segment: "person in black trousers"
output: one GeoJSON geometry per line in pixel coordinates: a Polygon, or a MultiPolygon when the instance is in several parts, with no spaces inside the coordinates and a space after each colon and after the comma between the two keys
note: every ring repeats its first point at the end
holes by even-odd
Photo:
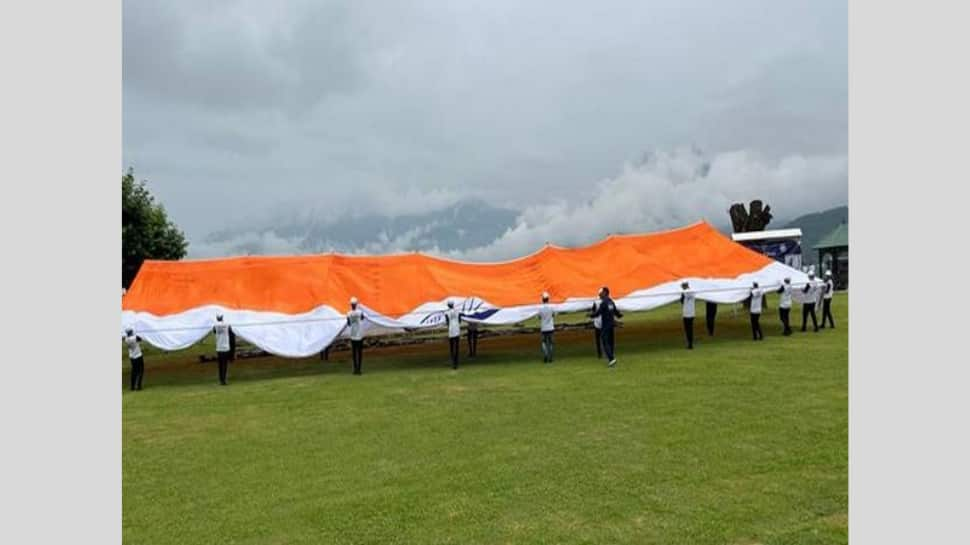
{"type": "Polygon", "coordinates": [[[791,280],[787,276],[776,292],[780,294],[779,307],[779,313],[780,319],[783,325],[783,336],[790,336],[792,333],[789,322],[792,299],[792,289],[790,284],[791,280]]]}
{"type": "Polygon", "coordinates": [[[600,304],[594,315],[602,318],[602,339],[603,349],[608,360],[608,366],[611,368],[615,367],[616,361],[614,350],[615,346],[615,338],[614,331],[615,323],[614,318],[622,318],[622,315],[617,308],[614,301],[609,296],[609,289],[605,285],[600,292],[600,304]]]}
{"type": "Polygon", "coordinates": [[[715,320],[717,312],[717,303],[710,302],[706,302],[706,326],[709,336],[714,336],[715,320]]]}
{"type": "Polygon", "coordinates": [[[540,322],[540,346],[544,363],[552,363],[554,352],[554,337],[555,325],[554,323],[556,312],[554,308],[549,303],[550,296],[547,292],[543,292],[541,298],[542,303],[539,309],[538,314],[540,322]]]}
{"type": "Polygon", "coordinates": [[[763,340],[764,336],[760,326],[760,316],[762,311],[763,299],[764,295],[757,282],[753,282],[749,298],[749,308],[753,339],[754,341],[763,340]]]}
{"type": "Polygon", "coordinates": [[[813,273],[810,273],[808,281],[803,288],[802,319],[802,324],[801,331],[805,333],[806,329],[808,316],[810,315],[816,333],[819,329],[815,309],[818,292],[818,287],[813,273]]]}
{"type": "Polygon", "coordinates": [[[466,336],[467,334],[468,354],[468,358],[474,358],[477,354],[477,345],[479,332],[478,329],[478,323],[469,321],[467,327],[466,336]]]}
{"type": "Polygon", "coordinates": [[[453,369],[457,370],[459,362],[460,340],[460,327],[461,319],[459,310],[454,308],[454,302],[449,300],[447,304],[449,309],[445,313],[445,317],[448,330],[450,359],[453,369]]]}
{"type": "Polygon", "coordinates": [[[351,308],[346,315],[346,326],[349,330],[351,342],[353,370],[353,375],[361,375],[362,371],[363,333],[362,323],[367,318],[358,307],[358,301],[356,297],[352,297],[350,301],[351,308]]]}
{"type": "Polygon", "coordinates": [[[681,289],[680,302],[682,306],[682,314],[684,327],[687,343],[687,349],[693,349],[693,344],[694,336],[693,325],[695,314],[695,296],[693,292],[689,290],[689,285],[687,281],[681,283],[681,289]]]}
{"type": "Polygon", "coordinates": [[[216,341],[216,347],[219,371],[219,381],[221,385],[227,385],[228,364],[230,357],[230,335],[231,327],[223,321],[223,315],[219,313],[216,317],[216,323],[212,330],[215,335],[216,341]]]}
{"type": "Polygon", "coordinates": [[[822,329],[826,328],[826,323],[828,322],[831,328],[835,329],[834,319],[831,312],[831,305],[834,292],[834,283],[832,279],[832,275],[831,270],[826,270],[825,275],[825,279],[822,303],[823,305],[823,314],[822,323],[820,327],[822,329]]]}
{"type": "Polygon", "coordinates": [[[139,344],[142,339],[135,335],[132,328],[127,328],[123,340],[127,346],[129,358],[131,365],[130,387],[131,391],[142,390],[142,380],[144,373],[144,363],[142,351],[139,344]]]}
{"type": "Polygon", "coordinates": [[[596,315],[598,307],[600,303],[598,301],[593,303],[588,316],[592,318],[594,334],[594,342],[596,347],[597,359],[602,358],[602,318],[596,315]]]}
{"type": "Polygon", "coordinates": [[[230,327],[229,334],[230,347],[229,354],[229,361],[234,362],[236,358],[236,335],[234,331],[230,327]]]}

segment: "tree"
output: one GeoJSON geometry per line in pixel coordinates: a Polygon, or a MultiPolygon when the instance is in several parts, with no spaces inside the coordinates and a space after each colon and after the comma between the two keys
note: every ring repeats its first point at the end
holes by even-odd
{"type": "Polygon", "coordinates": [[[143,181],[136,182],[131,167],[122,177],[122,273],[123,287],[128,288],[135,277],[144,259],[158,259],[177,260],[186,256],[188,244],[182,231],[168,218],[163,206],[155,201],[143,181]]]}

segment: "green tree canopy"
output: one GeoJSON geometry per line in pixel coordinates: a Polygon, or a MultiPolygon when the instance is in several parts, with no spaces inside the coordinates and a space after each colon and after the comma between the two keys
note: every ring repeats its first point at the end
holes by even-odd
{"type": "Polygon", "coordinates": [[[149,259],[164,259],[177,260],[186,256],[188,244],[182,231],[168,218],[163,206],[155,201],[145,185],[145,181],[135,182],[133,171],[130,167],[122,177],[122,273],[123,287],[129,287],[144,260],[149,259]]]}

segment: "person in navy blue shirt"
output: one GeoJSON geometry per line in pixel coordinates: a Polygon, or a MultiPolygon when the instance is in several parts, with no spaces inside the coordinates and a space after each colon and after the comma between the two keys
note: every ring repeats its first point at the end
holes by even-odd
{"type": "Polygon", "coordinates": [[[601,333],[603,349],[609,362],[608,366],[612,368],[616,366],[616,360],[614,352],[615,342],[614,330],[615,322],[614,318],[622,318],[622,315],[617,308],[615,303],[609,296],[609,288],[605,286],[600,289],[600,304],[592,316],[601,318],[601,333]]]}

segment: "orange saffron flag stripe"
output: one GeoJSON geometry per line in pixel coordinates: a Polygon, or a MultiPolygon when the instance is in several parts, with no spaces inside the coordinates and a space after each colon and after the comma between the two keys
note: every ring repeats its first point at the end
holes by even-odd
{"type": "Polygon", "coordinates": [[[145,311],[162,317],[210,304],[242,310],[271,311],[296,315],[326,304],[340,312],[347,311],[351,295],[379,313],[394,317],[406,314],[422,304],[454,296],[476,296],[496,306],[507,307],[535,303],[542,291],[548,291],[554,303],[573,297],[594,297],[601,286],[608,285],[614,298],[686,277],[729,279],[758,270],[772,263],[771,259],[730,240],[704,221],[683,228],[651,234],[612,236],[590,246],[570,249],[550,245],[531,255],[502,263],[459,262],[416,253],[384,256],[357,256],[337,254],[273,257],[268,256],[176,261],[145,260],[123,301],[123,310],[145,311]]]}

